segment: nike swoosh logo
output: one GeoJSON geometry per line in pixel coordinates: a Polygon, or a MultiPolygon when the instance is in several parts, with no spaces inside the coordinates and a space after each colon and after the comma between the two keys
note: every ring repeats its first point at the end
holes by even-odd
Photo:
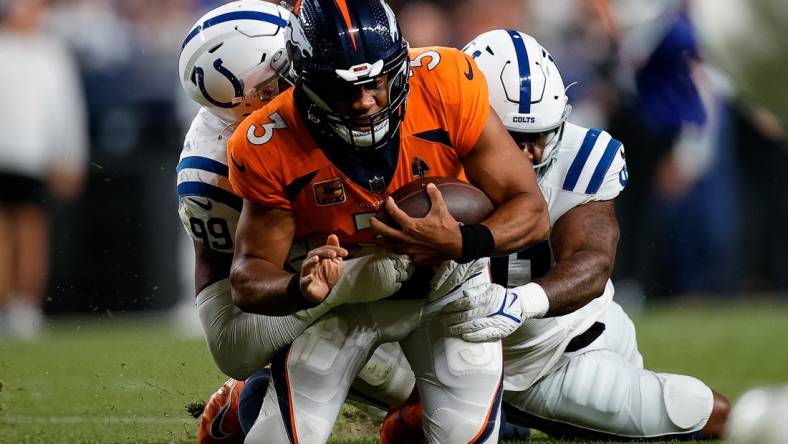
{"type": "Polygon", "coordinates": [[[203,202],[194,198],[190,199],[197,205],[207,211],[213,210],[212,209],[212,203],[209,199],[203,202]]]}
{"type": "Polygon", "coordinates": [[[246,169],[245,165],[242,163],[238,163],[231,155],[231,159],[234,165],[239,171],[239,172],[244,173],[246,169]]]}
{"type": "Polygon", "coordinates": [[[468,65],[468,72],[464,73],[465,77],[469,80],[473,80],[474,76],[474,72],[471,64],[469,60],[467,59],[466,58],[466,62],[468,65]]]}
{"type": "Polygon", "coordinates": [[[512,293],[514,297],[512,299],[507,307],[507,309],[511,307],[517,300],[519,296],[515,293],[512,293]]]}
{"type": "Polygon", "coordinates": [[[222,431],[221,425],[226,415],[230,408],[232,397],[230,396],[225,404],[212,421],[211,426],[210,434],[214,439],[221,440],[232,436],[222,431]]]}

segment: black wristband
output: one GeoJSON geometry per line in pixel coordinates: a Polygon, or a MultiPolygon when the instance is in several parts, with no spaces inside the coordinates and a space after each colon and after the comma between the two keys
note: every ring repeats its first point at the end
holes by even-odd
{"type": "Polygon", "coordinates": [[[456,261],[460,263],[467,263],[473,260],[491,256],[495,246],[495,241],[491,230],[482,223],[477,224],[461,225],[460,228],[462,239],[462,256],[456,261]]]}
{"type": "Polygon", "coordinates": [[[297,272],[291,276],[291,277],[287,287],[287,294],[288,298],[298,304],[299,308],[306,309],[314,307],[320,304],[307,300],[300,287],[300,276],[297,272]]]}

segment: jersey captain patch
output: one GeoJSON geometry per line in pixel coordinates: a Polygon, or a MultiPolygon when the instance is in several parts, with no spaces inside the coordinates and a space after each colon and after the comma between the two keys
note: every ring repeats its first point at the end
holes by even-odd
{"type": "Polygon", "coordinates": [[[313,190],[315,201],[318,206],[325,206],[342,204],[347,200],[342,177],[338,177],[336,178],[320,182],[313,184],[313,190]]]}

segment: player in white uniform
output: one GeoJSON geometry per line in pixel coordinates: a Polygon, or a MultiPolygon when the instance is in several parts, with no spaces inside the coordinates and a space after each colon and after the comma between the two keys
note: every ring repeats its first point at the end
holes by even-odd
{"type": "MultiPolygon", "coordinates": [[[[184,40],[179,64],[182,86],[189,96],[202,106],[187,133],[177,169],[177,187],[180,219],[194,244],[196,303],[207,345],[220,371],[235,379],[242,380],[265,366],[282,347],[287,345],[315,320],[348,297],[361,285],[382,297],[393,293],[408,276],[407,260],[381,255],[346,261],[344,280],[338,284],[329,301],[310,310],[278,317],[244,313],[233,304],[229,281],[235,233],[243,200],[232,193],[228,179],[226,142],[241,119],[277,95],[282,85],[280,77],[289,67],[284,49],[284,28],[289,16],[289,10],[267,2],[244,0],[223,5],[200,18],[184,40]],[[361,282],[359,276],[377,275],[378,280],[361,282]]],[[[391,345],[378,349],[365,366],[355,387],[362,390],[365,397],[385,405],[404,401],[414,384],[412,372],[396,370],[409,368],[397,346],[391,345]]],[[[300,261],[309,255],[305,246],[294,246],[291,252],[292,266],[298,269],[300,261]]]]}
{"type": "MultiPolygon", "coordinates": [[[[463,49],[474,58],[488,81],[492,105],[517,143],[533,161],[550,216],[551,230],[550,241],[511,255],[492,259],[493,285],[476,287],[445,308],[445,321],[450,332],[472,342],[504,339],[504,410],[510,422],[542,430],[556,437],[599,440],[719,438],[730,410],[728,401],[695,378],[646,370],[638,350],[633,323],[613,299],[614,289],[610,280],[618,238],[618,227],[612,200],[626,187],[627,171],[622,144],[604,131],[580,127],[566,121],[571,109],[558,68],[549,53],[530,36],[512,30],[495,30],[480,35],[463,49]]],[[[397,442],[397,436],[411,436],[417,424],[402,426],[402,419],[415,417],[407,410],[420,408],[414,403],[393,410],[384,422],[382,443],[397,442]]]]}
{"type": "Polygon", "coordinates": [[[686,376],[653,372],[643,368],[643,359],[638,351],[633,323],[613,299],[614,289],[610,280],[619,233],[612,200],[626,187],[628,173],[622,144],[605,131],[584,128],[566,121],[571,110],[560,73],[550,54],[529,35],[509,30],[496,30],[482,34],[465,47],[487,77],[493,107],[524,152],[534,161],[541,189],[548,204],[551,226],[550,242],[503,258],[493,258],[493,281],[499,284],[464,294],[466,298],[447,307],[449,331],[473,342],[504,338],[505,396],[509,420],[540,429],[555,436],[594,439],[658,438],[663,439],[719,438],[729,411],[728,401],[697,379],[686,376]]]}

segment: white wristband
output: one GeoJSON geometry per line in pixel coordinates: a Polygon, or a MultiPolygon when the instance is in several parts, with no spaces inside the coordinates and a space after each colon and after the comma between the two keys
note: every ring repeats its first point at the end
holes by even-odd
{"type": "Polygon", "coordinates": [[[549,311],[549,300],[543,288],[539,284],[532,282],[514,289],[514,291],[522,297],[521,303],[524,315],[524,319],[541,318],[549,311]]]}

